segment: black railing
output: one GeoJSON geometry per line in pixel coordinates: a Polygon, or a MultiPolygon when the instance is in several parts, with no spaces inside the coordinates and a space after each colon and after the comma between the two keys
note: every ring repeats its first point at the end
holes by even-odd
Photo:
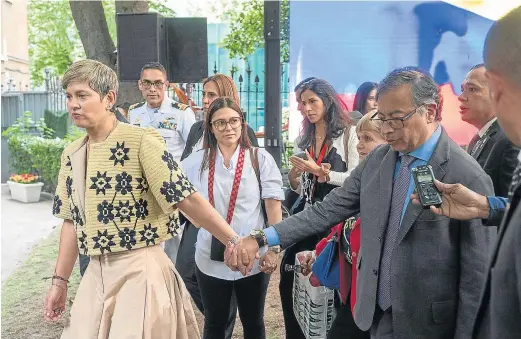
{"type": "MultiPolygon", "coordinates": [[[[248,62],[245,72],[240,74],[236,66],[232,66],[227,73],[234,80],[237,87],[241,104],[241,108],[246,114],[246,120],[256,131],[259,127],[264,125],[264,88],[261,84],[261,78],[265,75],[254,74],[248,62]]],[[[191,84],[183,89],[194,102],[196,106],[202,106],[203,86],[201,82],[195,84],[191,84]]],[[[282,106],[288,107],[289,83],[289,78],[286,76],[287,72],[286,66],[284,66],[281,78],[282,86],[281,96],[282,106]]],[[[213,71],[214,75],[218,73],[217,64],[215,61],[213,71]]],[[[174,97],[173,91],[169,91],[169,96],[174,97]]]]}

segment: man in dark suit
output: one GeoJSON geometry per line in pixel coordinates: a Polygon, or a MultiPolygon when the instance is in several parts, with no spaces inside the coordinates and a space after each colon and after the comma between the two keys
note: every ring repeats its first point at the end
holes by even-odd
{"type": "Polygon", "coordinates": [[[411,168],[427,164],[432,166],[435,177],[450,182],[463,182],[482,194],[493,193],[492,182],[476,161],[451,140],[438,122],[440,117],[439,90],[431,75],[414,68],[393,70],[380,84],[378,90],[378,111],[374,117],[382,121],[382,134],[388,144],[377,148],[364,159],[339,188],[332,191],[322,202],[314,205],[274,226],[244,238],[234,251],[228,250],[226,256],[228,265],[245,273],[259,248],[266,244],[286,247],[303,238],[326,231],[333,225],[361,212],[361,248],[358,259],[357,295],[354,316],[358,327],[363,330],[371,330],[371,338],[427,338],[431,339],[468,338],[476,312],[485,268],[496,237],[496,229],[481,227],[480,220],[462,221],[436,215],[432,212],[410,203],[410,197],[415,187],[411,172],[411,168]]]}
{"type": "Polygon", "coordinates": [[[467,75],[461,87],[462,92],[458,99],[460,102],[460,111],[462,120],[476,127],[478,132],[471,141],[468,148],[468,152],[477,160],[480,165],[491,178],[494,186],[496,196],[507,196],[512,177],[513,172],[517,164],[517,156],[519,153],[519,148],[515,147],[508,139],[497,121],[496,115],[492,105],[488,83],[485,74],[486,70],[484,64],[480,64],[473,67],[467,75]]]}
{"type": "MultiPolygon", "coordinates": [[[[520,227],[521,215],[521,189],[519,177],[521,168],[518,164],[515,170],[510,190],[511,199],[478,194],[468,189],[469,185],[438,183],[438,187],[442,192],[444,201],[441,208],[430,208],[438,215],[448,215],[463,220],[468,220],[473,218],[488,219],[488,224],[497,226],[500,220],[498,240],[492,255],[473,328],[473,332],[469,336],[480,339],[505,338],[521,338],[521,231],[520,227]]],[[[518,7],[496,22],[487,35],[484,54],[487,78],[489,82],[492,104],[497,114],[498,121],[510,141],[520,148],[521,144],[521,119],[520,115],[521,99],[521,24],[521,7],[518,7]]]]}

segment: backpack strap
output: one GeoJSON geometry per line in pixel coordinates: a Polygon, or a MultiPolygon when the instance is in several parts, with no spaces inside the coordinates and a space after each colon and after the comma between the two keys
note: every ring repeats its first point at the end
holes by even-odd
{"type": "Polygon", "coordinates": [[[267,214],[264,200],[262,198],[262,188],[260,175],[260,171],[258,155],[258,148],[256,147],[252,147],[249,149],[250,155],[250,159],[254,170],[256,175],[259,188],[261,205],[261,208],[264,219],[264,224],[266,227],[267,223],[267,214]]]}

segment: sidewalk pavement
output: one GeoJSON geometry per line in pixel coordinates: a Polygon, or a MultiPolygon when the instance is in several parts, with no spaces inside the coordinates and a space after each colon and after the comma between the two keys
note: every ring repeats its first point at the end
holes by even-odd
{"type": "Polygon", "coordinates": [[[54,228],[60,224],[61,220],[52,216],[52,200],[42,194],[40,201],[36,203],[27,204],[12,200],[9,190],[2,189],[1,200],[1,282],[3,283],[28,257],[34,247],[43,239],[49,236],[54,228]]]}

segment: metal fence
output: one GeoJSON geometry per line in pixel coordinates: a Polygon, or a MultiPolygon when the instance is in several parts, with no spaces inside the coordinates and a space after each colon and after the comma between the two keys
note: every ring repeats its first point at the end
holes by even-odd
{"type": "MultiPolygon", "coordinates": [[[[45,116],[45,111],[48,110],[55,112],[66,111],[66,97],[65,93],[61,87],[59,77],[47,74],[45,85],[45,90],[39,91],[5,91],[1,93],[1,131],[3,132],[27,111],[32,112],[33,120],[37,121],[45,116]]],[[[3,136],[1,139],[1,181],[6,182],[9,176],[10,171],[8,161],[10,155],[7,146],[7,141],[3,136]]]]}
{"type": "MultiPolygon", "coordinates": [[[[265,75],[254,74],[249,64],[243,72],[239,72],[233,65],[227,73],[234,81],[237,87],[241,104],[241,108],[246,114],[246,120],[251,127],[255,130],[264,125],[264,103],[265,99],[264,95],[263,76],[265,75]]],[[[202,105],[203,91],[203,87],[202,83],[183,84],[182,88],[195,103],[197,105],[202,105]]],[[[289,78],[287,75],[287,64],[282,64],[281,86],[281,97],[282,107],[288,107],[289,85],[289,78]]],[[[175,97],[174,91],[168,90],[168,97],[175,97]]],[[[218,74],[216,62],[212,74],[218,74]]]]}

